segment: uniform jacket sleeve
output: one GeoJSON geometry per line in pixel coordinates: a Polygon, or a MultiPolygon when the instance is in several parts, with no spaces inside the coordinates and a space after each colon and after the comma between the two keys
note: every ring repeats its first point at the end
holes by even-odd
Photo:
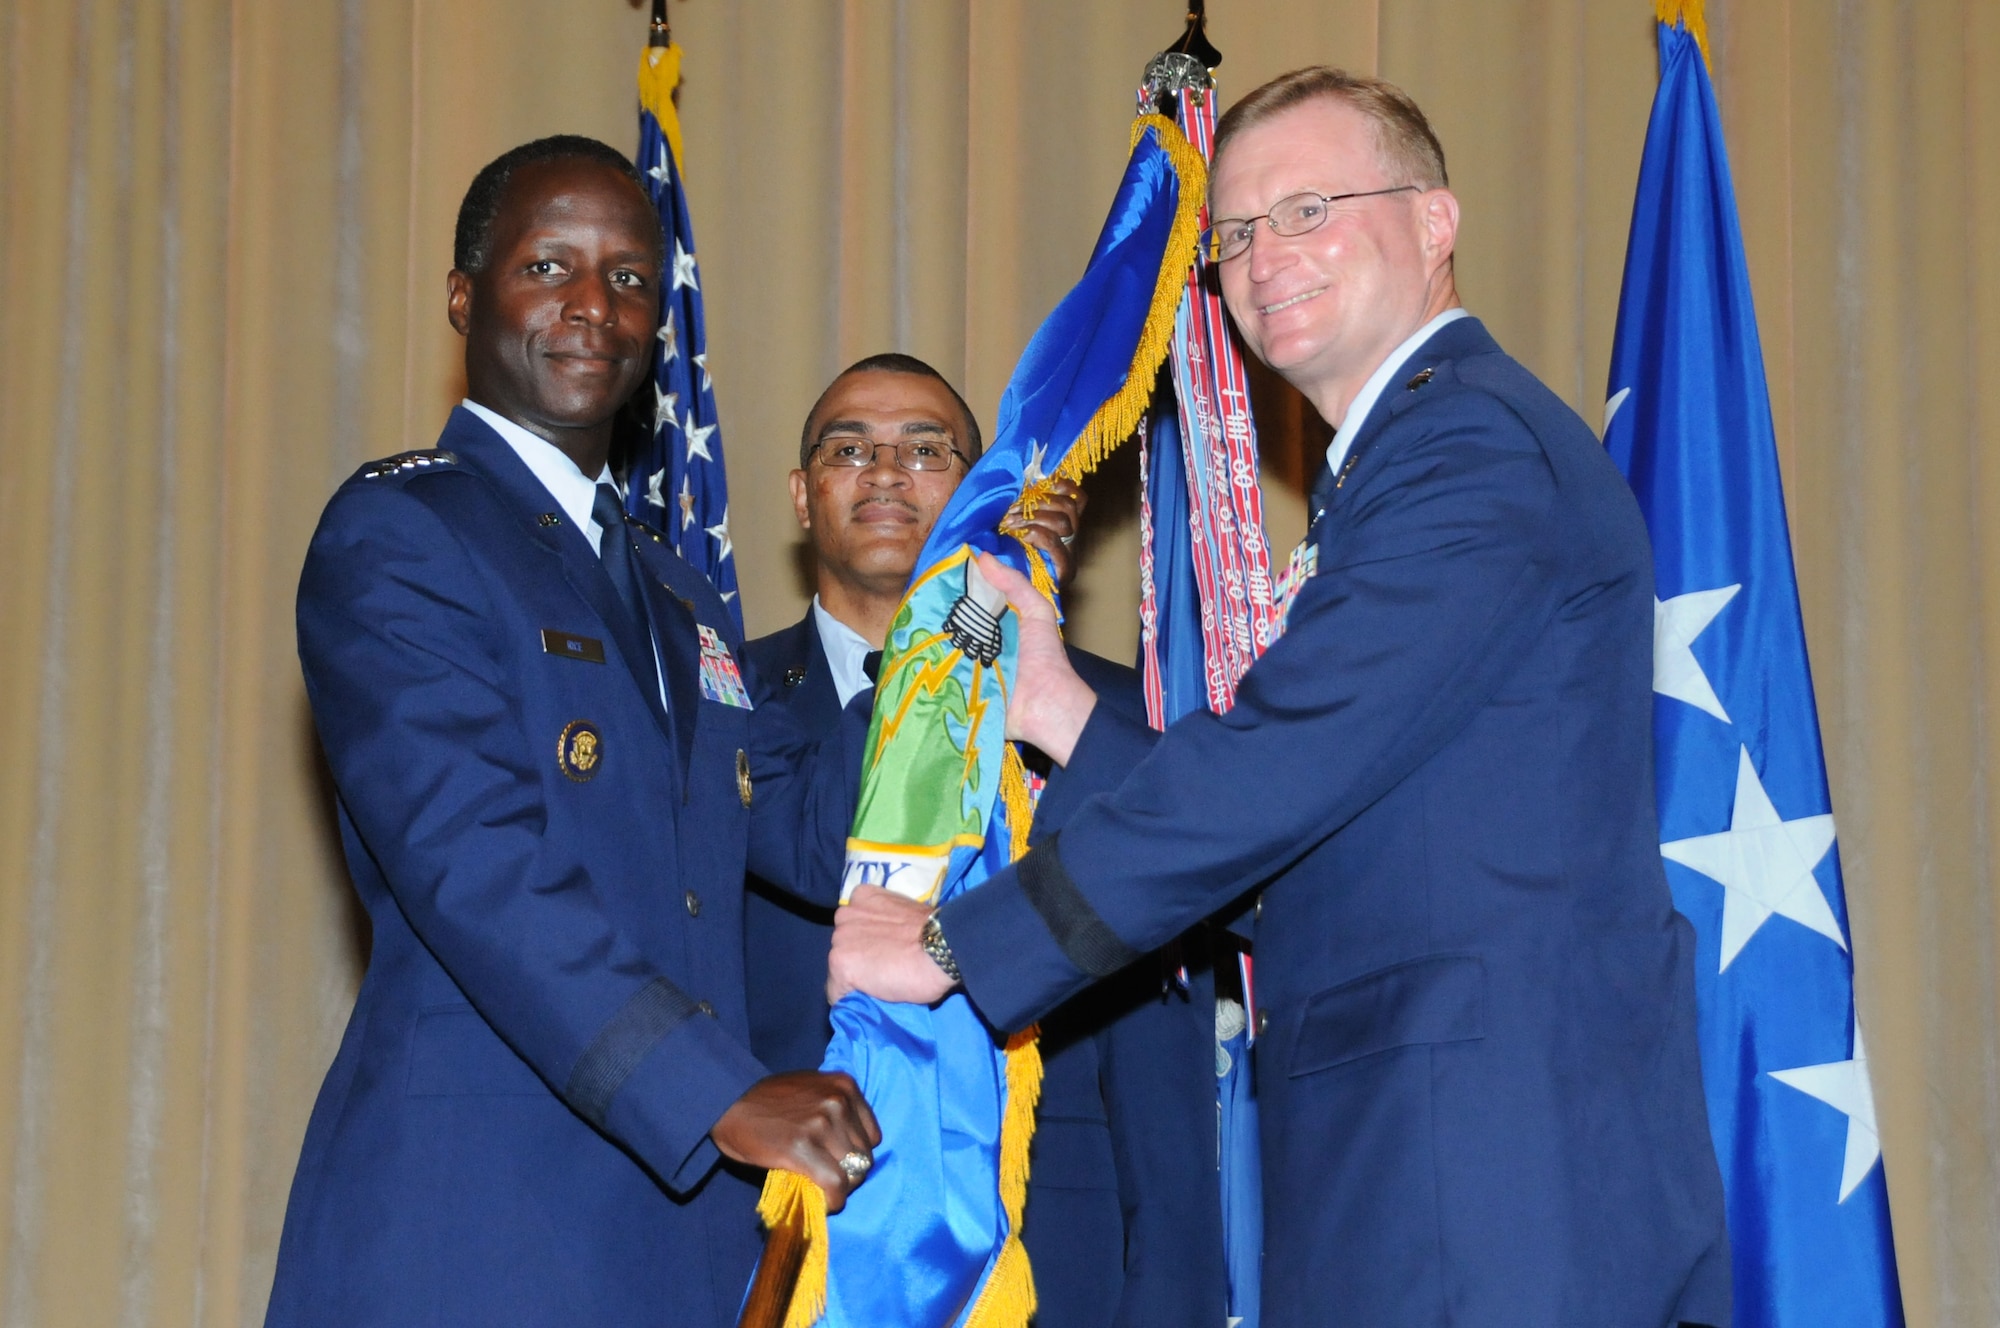
{"type": "Polygon", "coordinates": [[[752,716],[752,763],[754,790],[748,863],[751,873],[803,900],[830,908],[838,904],[847,835],[858,803],[872,692],[863,692],[841,713],[836,728],[821,735],[809,730],[792,708],[774,698],[766,680],[756,679],[757,706],[752,716]]]}
{"type": "Polygon", "coordinates": [[[341,800],[412,928],[488,1023],[572,1108],[645,1161],[670,1186],[684,1190],[702,1178],[717,1159],[708,1129],[765,1070],[690,994],[648,963],[603,907],[591,865],[602,844],[578,845],[550,835],[544,754],[531,748],[503,662],[490,588],[452,529],[423,502],[387,485],[337,495],[309,551],[299,595],[298,628],[306,683],[341,800]]]}
{"type": "MultiPolygon", "coordinates": [[[[1464,389],[1435,399],[1385,424],[1373,450],[1385,459],[1347,496],[1320,539],[1320,569],[1293,604],[1287,633],[1245,675],[1235,707],[1226,716],[1197,711],[1175,724],[1116,790],[1081,806],[1059,835],[989,882],[945,907],[940,920],[975,1004],[1000,1028],[1022,1027],[1072,993],[1218,910],[1313,849],[1450,740],[1518,663],[1552,614],[1560,533],[1547,530],[1556,481],[1534,435],[1504,403],[1487,393],[1464,389]]],[[[1114,729],[1115,717],[1094,712],[1077,759],[1092,760],[1099,744],[1137,742],[1114,729]]]]}

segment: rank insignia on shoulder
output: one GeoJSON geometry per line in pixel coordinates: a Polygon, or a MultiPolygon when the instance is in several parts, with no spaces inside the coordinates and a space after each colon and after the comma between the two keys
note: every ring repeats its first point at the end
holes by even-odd
{"type": "Polygon", "coordinates": [[[430,449],[405,452],[368,463],[360,472],[363,479],[374,479],[432,468],[456,465],[459,459],[449,450],[430,449]]]}
{"type": "Polygon", "coordinates": [[[737,708],[752,709],[752,703],[736,663],[726,644],[714,629],[704,624],[697,624],[700,641],[700,686],[702,695],[707,699],[737,708]]]}
{"type": "Polygon", "coordinates": [[[559,738],[557,752],[558,765],[564,775],[573,782],[584,783],[592,779],[601,767],[604,754],[604,747],[601,732],[592,721],[580,719],[572,721],[564,727],[559,738]]]}

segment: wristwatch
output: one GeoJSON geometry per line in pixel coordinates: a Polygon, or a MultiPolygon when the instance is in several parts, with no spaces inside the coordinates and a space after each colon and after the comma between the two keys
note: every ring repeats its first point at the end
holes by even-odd
{"type": "Polygon", "coordinates": [[[962,982],[962,974],[942,931],[937,911],[933,910],[923,925],[920,935],[920,944],[926,953],[955,985],[962,982]]]}

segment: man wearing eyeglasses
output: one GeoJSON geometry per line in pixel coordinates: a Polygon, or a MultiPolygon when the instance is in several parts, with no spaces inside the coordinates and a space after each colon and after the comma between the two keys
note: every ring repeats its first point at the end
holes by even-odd
{"type": "Polygon", "coordinates": [[[1727,1324],[1732,1307],[1720,1180],[1707,1128],[1695,1038],[1692,930],[1674,911],[1660,863],[1651,774],[1653,587],[1650,550],[1636,502],[1588,428],[1461,309],[1452,270],[1459,215],[1437,140],[1417,105],[1393,85],[1322,68],[1293,72],[1251,93],[1218,124],[1204,249],[1244,342],[1337,427],[1311,498],[1311,530],[1293,561],[1286,631],[1245,675],[1231,712],[1190,714],[1158,738],[1104,704],[1064,661],[1051,616],[1022,580],[990,560],[982,568],[1022,614],[1021,657],[1007,726],[1086,783],[1107,788],[1013,867],[934,913],[878,890],[858,891],[836,930],[832,984],[889,999],[935,1000],[956,978],[995,1027],[1012,1030],[1195,919],[1254,895],[1259,1041],[1255,1050],[1264,1161],[1263,1327],[1727,1324]]]}
{"type": "MultiPolygon", "coordinates": [[[[1224,1317],[1215,1149],[1214,1002],[1210,983],[1197,964],[1185,979],[1157,956],[1148,956],[1043,1021],[1044,1077],[1023,1230],[1039,1296],[1038,1328],[1214,1328],[1224,1317]]],[[[801,437],[799,467],[789,475],[795,512],[812,550],[816,593],[806,616],[795,626],[747,644],[745,653],[808,734],[830,733],[849,700],[863,705],[873,686],[873,665],[933,524],[981,451],[980,426],[960,396],[930,365],[907,355],[883,354],[864,359],[835,378],[809,412],[801,437]]],[[[781,1070],[817,1070],[830,1037],[826,984],[832,915],[752,878],[745,913],[751,1047],[762,1063],[781,1070]]],[[[1064,481],[1055,499],[1016,526],[1067,581],[1082,493],[1064,481]]],[[[1077,650],[1072,664],[1105,701],[1145,724],[1137,672],[1077,650]]],[[[1088,790],[1055,770],[1036,811],[1036,836],[1056,825],[1088,790]]]]}

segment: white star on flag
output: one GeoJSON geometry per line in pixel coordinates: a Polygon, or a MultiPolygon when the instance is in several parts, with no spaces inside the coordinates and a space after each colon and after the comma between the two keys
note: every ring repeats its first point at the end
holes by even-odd
{"type": "Polygon", "coordinates": [[[663,508],[666,506],[666,499],[662,493],[662,484],[668,473],[663,469],[652,474],[648,480],[646,500],[652,505],[663,508]]]}
{"type": "Polygon", "coordinates": [[[1023,470],[1023,485],[1034,484],[1045,478],[1042,467],[1047,451],[1046,444],[1030,440],[1031,455],[1023,470]]]}
{"type": "Polygon", "coordinates": [[[663,144],[660,150],[658,163],[653,167],[648,169],[647,174],[659,184],[663,186],[667,183],[670,176],[670,168],[667,149],[663,144]]]}
{"type": "Polygon", "coordinates": [[[1656,599],[1653,691],[1690,704],[1726,722],[1731,722],[1701,666],[1692,653],[1692,643],[1741,589],[1740,583],[1718,589],[1688,593],[1663,601],[1656,599]]]}
{"type": "Polygon", "coordinates": [[[684,530],[695,523],[695,498],[691,491],[691,475],[684,474],[682,487],[677,497],[682,520],[680,529],[684,530]]]}
{"type": "Polygon", "coordinates": [[[710,461],[714,460],[712,453],[708,450],[707,439],[716,429],[716,425],[696,426],[691,410],[685,417],[681,426],[687,441],[688,450],[687,458],[690,462],[697,456],[710,461]]]}
{"type": "Polygon", "coordinates": [[[686,286],[699,290],[695,256],[684,249],[677,238],[675,245],[671,288],[676,290],[686,286]]]}
{"type": "Polygon", "coordinates": [[[662,391],[659,385],[655,381],[654,390],[656,399],[655,405],[653,430],[656,436],[664,426],[674,422],[673,414],[678,400],[676,393],[662,391]]]}
{"type": "Polygon", "coordinates": [[[1774,913],[1795,921],[1847,948],[1841,930],[1813,873],[1836,839],[1834,819],[1831,813],[1785,821],[1778,816],[1745,747],[1741,749],[1730,830],[1661,844],[1662,857],[1690,868],[1718,882],[1725,888],[1719,971],[1726,970],[1751,937],[1774,913]]]}
{"type": "Polygon", "coordinates": [[[1608,434],[1611,423],[1622,406],[1630,396],[1632,389],[1627,387],[1620,390],[1607,400],[1605,410],[1603,433],[1608,434]]]}
{"type": "Polygon", "coordinates": [[[705,527],[705,532],[720,541],[720,550],[717,556],[717,562],[729,558],[734,551],[728,527],[728,510],[725,506],[723,517],[717,525],[705,527]]]}
{"type": "Polygon", "coordinates": [[[669,308],[656,335],[663,344],[661,365],[669,364],[678,357],[678,346],[677,333],[672,312],[669,308]]]}
{"type": "Polygon", "coordinates": [[[1769,1076],[1834,1108],[1848,1117],[1844,1157],[1838,1201],[1843,1203],[1873,1168],[1880,1156],[1879,1134],[1861,1028],[1856,1019],[1852,1059],[1771,1072],[1769,1076]]]}
{"type": "Polygon", "coordinates": [[[706,352],[692,356],[693,363],[701,370],[702,378],[702,390],[707,391],[712,391],[713,385],[706,361],[706,352]]]}

